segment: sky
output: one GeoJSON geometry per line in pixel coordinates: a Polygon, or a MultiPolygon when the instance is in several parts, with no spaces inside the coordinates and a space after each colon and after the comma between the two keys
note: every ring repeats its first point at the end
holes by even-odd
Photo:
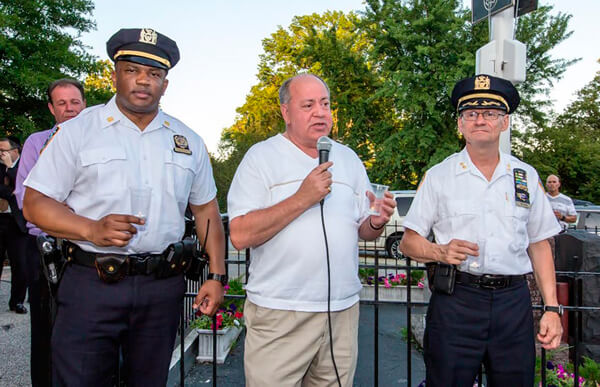
{"type": "MultiPolygon", "coordinates": [[[[250,1],[238,0],[175,0],[170,2],[151,0],[96,0],[93,18],[98,26],[96,30],[82,35],[82,41],[98,59],[108,59],[105,46],[107,40],[121,28],[152,28],[176,41],[181,53],[181,60],[169,73],[169,86],[160,104],[165,112],[179,119],[202,136],[210,152],[216,153],[221,131],[234,123],[237,108],[243,104],[250,89],[257,81],[256,77],[263,39],[268,38],[279,26],[288,27],[294,16],[323,12],[327,10],[356,11],[365,10],[363,0],[305,0],[301,1],[259,0],[250,1]]],[[[574,34],[552,52],[553,56],[566,59],[583,58],[568,69],[561,81],[556,84],[551,96],[557,111],[561,111],[574,97],[574,93],[590,82],[600,66],[596,61],[600,58],[600,45],[591,42],[599,33],[596,15],[600,14],[600,0],[539,0],[539,4],[553,4],[555,12],[569,13],[573,15],[569,26],[574,34]]],[[[465,6],[470,8],[471,0],[464,0],[465,6]]]]}

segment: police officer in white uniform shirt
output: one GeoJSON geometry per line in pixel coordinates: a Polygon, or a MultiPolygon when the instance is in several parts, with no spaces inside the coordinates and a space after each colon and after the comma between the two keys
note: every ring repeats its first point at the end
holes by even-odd
{"type": "Polygon", "coordinates": [[[172,264],[169,246],[181,240],[185,226],[184,213],[189,203],[200,240],[204,240],[208,219],[210,224],[206,247],[211,258],[209,280],[205,281],[194,303],[203,313],[213,314],[223,298],[224,260],[224,237],[209,157],[202,139],[183,123],[159,110],[159,102],[167,87],[167,73],[179,61],[179,51],[174,41],[150,29],[121,29],[107,43],[108,54],[115,63],[113,79],[117,94],[106,104],[86,109],[77,117],[59,125],[25,183],[24,211],[26,218],[50,235],[67,239],[65,253],[69,261],[58,290],[58,312],[52,336],[52,352],[55,380],[59,385],[110,386],[121,346],[128,386],[162,386],[166,384],[185,286],[180,267],[172,264]],[[140,213],[132,210],[145,202],[140,213]]]}
{"type": "Polygon", "coordinates": [[[489,386],[533,386],[535,358],[532,310],[525,274],[533,271],[546,307],[536,336],[546,350],[559,346],[562,330],[559,313],[563,313],[557,302],[554,264],[547,239],[560,231],[535,169],[512,156],[499,152],[499,134],[509,127],[509,116],[519,105],[519,93],[509,81],[487,75],[478,75],[458,82],[452,93],[452,102],[458,113],[458,127],[466,141],[466,147],[430,169],[425,175],[403,224],[406,229],[400,248],[403,253],[421,262],[432,263],[436,275],[432,281],[434,289],[427,314],[424,348],[427,386],[472,386],[480,365],[484,364],[489,386]],[[435,243],[426,239],[432,230],[435,237],[435,243]]]}

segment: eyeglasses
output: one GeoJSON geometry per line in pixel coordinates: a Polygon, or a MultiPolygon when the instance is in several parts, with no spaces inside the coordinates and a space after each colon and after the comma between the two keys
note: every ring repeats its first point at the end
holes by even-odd
{"type": "Polygon", "coordinates": [[[503,117],[506,115],[505,114],[495,111],[487,111],[479,112],[472,110],[471,111],[463,112],[461,115],[462,118],[467,121],[475,121],[477,120],[479,115],[481,115],[485,121],[494,121],[498,119],[499,117],[503,117]]]}

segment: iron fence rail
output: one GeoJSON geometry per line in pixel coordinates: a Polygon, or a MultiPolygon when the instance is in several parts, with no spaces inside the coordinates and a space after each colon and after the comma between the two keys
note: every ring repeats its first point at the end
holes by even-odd
{"type": "MultiPolygon", "coordinates": [[[[414,263],[410,258],[401,256],[391,257],[386,250],[385,243],[380,243],[393,233],[397,235],[398,231],[404,231],[399,224],[388,225],[378,244],[371,242],[361,242],[359,249],[360,262],[359,267],[375,269],[377,277],[381,271],[387,276],[388,272],[397,273],[401,271],[406,272],[406,301],[386,300],[380,300],[379,281],[374,280],[374,300],[360,300],[362,305],[373,305],[374,333],[374,344],[373,385],[378,387],[379,379],[379,341],[379,305],[390,304],[406,306],[407,332],[407,360],[406,369],[408,386],[413,386],[411,351],[413,350],[411,321],[414,308],[421,308],[429,305],[428,301],[412,301],[411,288],[411,278],[414,270],[426,270],[425,266],[414,263]]],[[[182,306],[179,333],[181,344],[180,385],[185,386],[184,361],[183,351],[184,345],[184,338],[189,331],[190,322],[195,318],[195,312],[192,308],[193,299],[209,271],[207,267],[199,282],[188,281],[187,289],[182,306]]],[[[583,313],[600,311],[600,306],[587,306],[581,305],[576,290],[574,302],[575,305],[565,306],[564,310],[572,316],[574,325],[574,380],[578,380],[580,356],[579,339],[581,334],[579,324],[583,313]]],[[[250,249],[232,252],[228,244],[225,255],[226,269],[229,277],[243,279],[243,283],[247,283],[250,258],[250,249]],[[232,271],[236,271],[236,275],[232,276],[232,271]],[[242,265],[244,270],[239,270],[242,265]]],[[[582,277],[591,276],[600,276],[600,273],[572,271],[556,271],[557,276],[572,278],[579,283],[582,277]]],[[[213,316],[213,360],[212,364],[213,372],[213,386],[217,386],[217,376],[218,368],[216,358],[216,320],[213,316]]],[[[547,387],[545,368],[547,353],[542,347],[541,352],[541,383],[543,387],[547,387]]],[[[228,220],[225,215],[223,222],[226,233],[226,240],[229,240],[228,229],[228,220]]],[[[478,374],[478,386],[482,385],[483,370],[481,368],[478,374]]],[[[233,295],[226,295],[225,298],[245,298],[245,296],[233,295]]],[[[541,310],[543,305],[532,305],[534,310],[541,310]]],[[[598,233],[597,226],[594,231],[598,233]]]]}

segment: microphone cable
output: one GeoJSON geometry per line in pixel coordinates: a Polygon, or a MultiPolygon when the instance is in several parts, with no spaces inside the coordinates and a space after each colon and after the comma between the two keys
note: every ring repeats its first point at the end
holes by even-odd
{"type": "Polygon", "coordinates": [[[330,261],[328,243],[326,229],[324,219],[324,198],[320,203],[320,209],[323,232],[326,250],[327,270],[327,313],[329,333],[330,345],[330,350],[331,358],[339,387],[342,387],[341,382],[334,355],[333,342],[333,338],[331,316],[331,310],[330,306],[331,300],[331,280],[330,261]]]}

